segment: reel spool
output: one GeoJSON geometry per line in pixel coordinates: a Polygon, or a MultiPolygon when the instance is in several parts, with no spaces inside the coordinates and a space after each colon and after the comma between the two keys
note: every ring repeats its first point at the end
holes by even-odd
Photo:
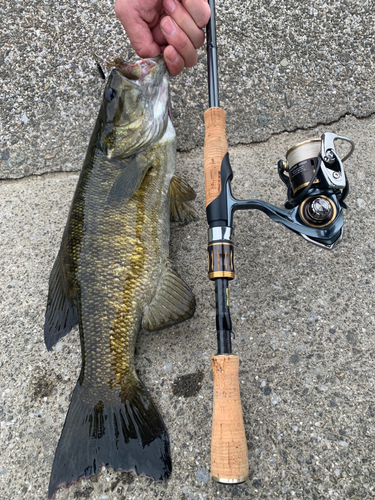
{"type": "MultiPolygon", "coordinates": [[[[292,191],[294,197],[302,189],[309,185],[311,179],[315,174],[318,162],[318,157],[320,152],[321,138],[310,140],[300,143],[289,149],[286,155],[287,164],[286,165],[292,191]]],[[[319,184],[319,179],[315,178],[312,184],[319,184]]]]}
{"type": "Polygon", "coordinates": [[[341,202],[348,193],[348,182],[342,164],[354,152],[354,143],[350,139],[339,136],[333,133],[325,132],[320,139],[316,138],[298,144],[289,149],[286,154],[286,161],[280,160],[278,164],[279,175],[281,179],[286,185],[288,189],[288,200],[285,205],[287,209],[298,205],[305,196],[308,190],[312,187],[324,190],[330,188],[337,190],[343,190],[342,196],[340,196],[341,202]],[[338,155],[334,146],[334,141],[337,139],[351,143],[351,149],[347,155],[341,160],[338,155]]]}

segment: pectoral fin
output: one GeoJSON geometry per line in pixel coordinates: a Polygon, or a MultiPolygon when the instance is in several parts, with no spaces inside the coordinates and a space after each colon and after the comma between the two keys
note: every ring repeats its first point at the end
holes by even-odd
{"type": "Polygon", "coordinates": [[[115,204],[126,200],[130,200],[137,191],[141,184],[147,172],[151,166],[150,164],[143,155],[139,154],[126,165],[114,183],[107,199],[107,204],[115,204]]]}
{"type": "Polygon", "coordinates": [[[159,330],[183,321],[192,317],[195,311],[195,298],[191,290],[175,271],[171,268],[168,262],[165,274],[164,279],[160,285],[154,298],[150,305],[146,309],[143,316],[142,323],[143,328],[150,331],[159,330]]]}
{"type": "Polygon", "coordinates": [[[174,176],[171,181],[168,194],[170,202],[170,215],[171,221],[178,222],[190,222],[198,218],[198,215],[196,211],[189,202],[195,199],[196,194],[192,188],[182,179],[176,176],[174,176]]]}

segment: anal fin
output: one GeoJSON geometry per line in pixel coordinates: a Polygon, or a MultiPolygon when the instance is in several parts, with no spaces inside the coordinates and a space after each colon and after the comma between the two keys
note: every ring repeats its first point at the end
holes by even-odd
{"type": "Polygon", "coordinates": [[[195,299],[194,295],[188,286],[176,272],[171,267],[168,262],[164,277],[151,304],[145,310],[142,321],[142,328],[150,331],[159,330],[178,323],[190,318],[194,315],[195,309],[195,299]]]}
{"type": "Polygon", "coordinates": [[[44,335],[44,339],[48,350],[51,350],[53,346],[57,343],[59,339],[68,334],[72,328],[78,321],[78,313],[77,304],[75,300],[67,296],[67,288],[64,278],[60,254],[59,252],[52,269],[49,281],[49,289],[48,298],[45,316],[44,335]]]}

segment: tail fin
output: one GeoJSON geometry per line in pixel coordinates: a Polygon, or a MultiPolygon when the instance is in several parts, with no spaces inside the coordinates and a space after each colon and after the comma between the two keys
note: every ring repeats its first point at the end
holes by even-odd
{"type": "Polygon", "coordinates": [[[170,476],[172,468],[169,447],[169,440],[164,423],[150,396],[141,381],[136,380],[135,385],[125,392],[117,393],[113,396],[114,392],[110,390],[109,401],[97,399],[95,404],[83,402],[89,399],[85,386],[78,381],[73,393],[72,400],[54,458],[49,487],[49,498],[53,497],[57,489],[68,486],[82,478],[87,478],[98,472],[102,465],[111,467],[115,470],[133,471],[138,475],[144,475],[157,480],[165,480],[170,476]]]}

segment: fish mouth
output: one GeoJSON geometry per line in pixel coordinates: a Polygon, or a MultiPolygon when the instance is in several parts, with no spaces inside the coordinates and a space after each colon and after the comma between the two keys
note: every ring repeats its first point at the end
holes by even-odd
{"type": "Polygon", "coordinates": [[[143,59],[137,61],[133,63],[127,62],[120,58],[115,59],[113,62],[107,63],[111,66],[122,76],[136,84],[140,85],[145,84],[147,80],[151,80],[155,79],[160,80],[167,71],[167,68],[162,53],[155,58],[143,59]]]}
{"type": "Polygon", "coordinates": [[[170,113],[169,86],[169,74],[162,54],[159,54],[156,58],[142,59],[133,63],[129,63],[119,59],[115,60],[116,64],[114,68],[120,75],[130,81],[132,84],[140,86],[148,86],[149,88],[145,95],[154,101],[154,119],[161,119],[164,114],[170,113]],[[154,89],[158,89],[156,97],[154,89]]]}

